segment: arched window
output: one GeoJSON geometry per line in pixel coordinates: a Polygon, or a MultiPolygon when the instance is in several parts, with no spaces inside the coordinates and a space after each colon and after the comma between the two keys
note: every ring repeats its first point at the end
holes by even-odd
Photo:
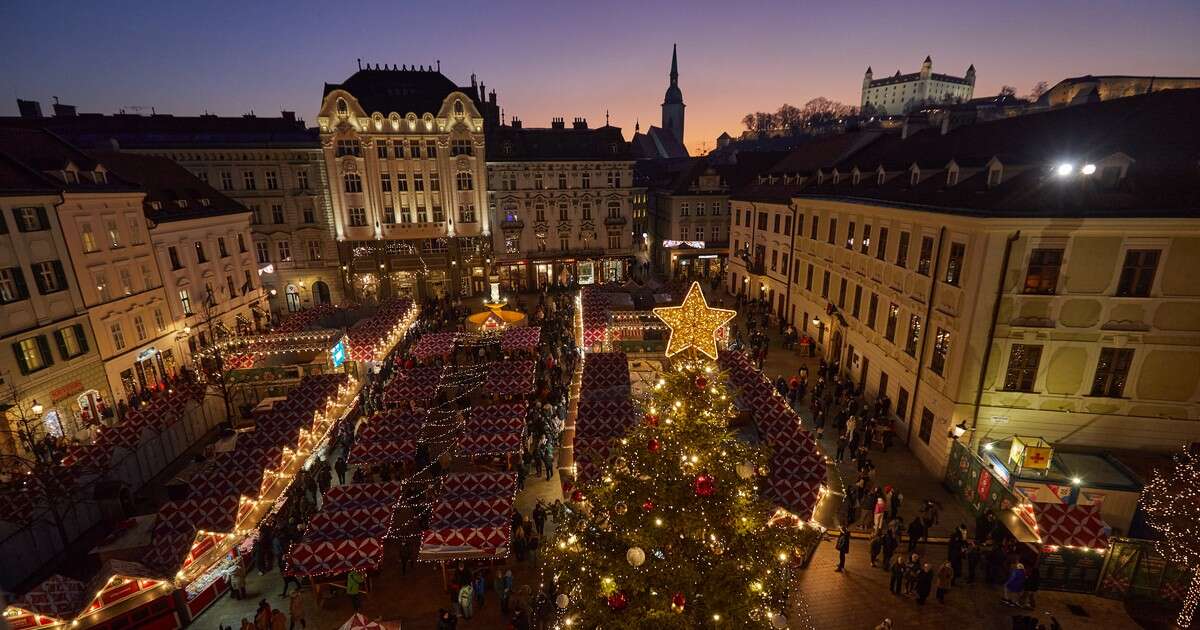
{"type": "Polygon", "coordinates": [[[294,285],[289,284],[286,288],[286,301],[289,312],[294,312],[300,310],[301,304],[300,294],[298,288],[294,285]]]}
{"type": "Polygon", "coordinates": [[[464,116],[465,110],[464,106],[461,100],[456,100],[454,104],[454,112],[455,116],[460,118],[464,116]]]}
{"type": "Polygon", "coordinates": [[[336,109],[338,114],[342,115],[346,115],[348,112],[348,105],[345,99],[339,97],[336,102],[336,109]]]}
{"type": "Polygon", "coordinates": [[[355,173],[348,173],[344,175],[344,189],[346,193],[362,193],[362,185],[360,176],[355,173]]]}
{"type": "Polygon", "coordinates": [[[467,172],[460,172],[456,174],[456,188],[460,191],[468,191],[473,190],[473,178],[471,173],[467,172]]]}

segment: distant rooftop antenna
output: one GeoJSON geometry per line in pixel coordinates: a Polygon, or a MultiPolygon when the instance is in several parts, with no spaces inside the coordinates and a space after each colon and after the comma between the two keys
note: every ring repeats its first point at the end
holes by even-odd
{"type": "Polygon", "coordinates": [[[356,60],[357,62],[358,68],[361,72],[362,68],[362,62],[361,58],[357,58],[356,60]]]}
{"type": "Polygon", "coordinates": [[[436,59],[437,67],[437,71],[440,72],[440,59],[438,59],[437,61],[436,59]]]}

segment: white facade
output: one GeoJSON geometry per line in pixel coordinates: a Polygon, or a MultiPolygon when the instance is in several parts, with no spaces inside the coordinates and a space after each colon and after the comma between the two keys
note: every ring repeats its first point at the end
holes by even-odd
{"type": "Polygon", "coordinates": [[[903,114],[924,104],[967,101],[973,97],[975,74],[974,65],[970,66],[963,77],[932,73],[932,60],[928,56],[918,73],[901,74],[898,70],[895,75],[875,80],[873,72],[869,66],[863,80],[860,107],[865,108],[869,105],[880,115],[892,115],[903,114]]]}

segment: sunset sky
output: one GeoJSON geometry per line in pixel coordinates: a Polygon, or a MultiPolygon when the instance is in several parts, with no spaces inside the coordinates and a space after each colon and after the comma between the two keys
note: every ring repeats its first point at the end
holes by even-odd
{"type": "Polygon", "coordinates": [[[41,101],[46,112],[53,95],[83,111],[109,113],[132,106],[155,107],[159,113],[277,114],[280,109],[295,110],[311,123],[325,82],[338,83],[354,72],[357,63],[433,64],[440,59],[443,72],[460,84],[468,84],[472,72],[494,89],[507,116],[517,115],[529,126],[548,126],[551,116],[585,116],[593,126],[603,124],[606,109],[629,138],[635,121],[658,125],[673,43],[679,43],[681,89],[686,103],[686,143],[693,152],[711,147],[722,130],[738,134],[742,115],[824,96],[857,106],[863,73],[869,64],[878,76],[917,70],[928,53],[936,71],[960,76],[972,62],[978,70],[976,96],[994,94],[1006,83],[1024,95],[1034,83],[1087,74],[1200,75],[1200,0],[1049,0],[881,2],[611,2],[266,2],[75,2],[8,0],[0,4],[0,115],[16,114],[16,97],[41,101]]]}

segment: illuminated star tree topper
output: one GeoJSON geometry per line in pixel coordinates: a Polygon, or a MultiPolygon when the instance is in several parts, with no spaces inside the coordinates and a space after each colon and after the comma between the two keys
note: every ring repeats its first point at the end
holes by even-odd
{"type": "Polygon", "coordinates": [[[666,354],[669,358],[688,348],[692,348],[712,359],[717,359],[717,331],[735,317],[737,313],[733,310],[709,307],[698,282],[693,282],[681,306],[653,308],[653,313],[667,325],[670,331],[666,354]]]}

